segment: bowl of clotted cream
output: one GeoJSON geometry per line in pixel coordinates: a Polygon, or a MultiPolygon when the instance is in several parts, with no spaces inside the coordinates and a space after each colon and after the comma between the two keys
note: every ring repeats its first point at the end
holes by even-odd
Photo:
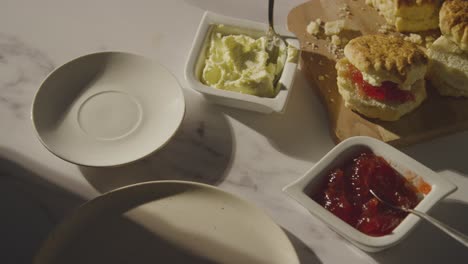
{"type": "MultiPolygon", "coordinates": [[[[267,48],[268,42],[265,33],[269,25],[252,21],[224,16],[210,12],[205,12],[198,29],[185,67],[185,77],[191,88],[203,94],[206,99],[218,104],[248,110],[265,113],[278,112],[283,112],[292,88],[298,62],[299,43],[297,39],[285,37],[286,43],[278,42],[278,52],[273,55],[267,48]]],[[[280,28],[279,33],[285,35],[280,28]]]]}

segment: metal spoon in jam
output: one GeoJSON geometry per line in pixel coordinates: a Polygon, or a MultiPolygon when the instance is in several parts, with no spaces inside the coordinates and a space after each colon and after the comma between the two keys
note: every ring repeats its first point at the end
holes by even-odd
{"type": "Polygon", "coordinates": [[[456,230],[443,223],[428,215],[422,212],[409,208],[402,206],[398,206],[387,201],[381,198],[373,189],[369,189],[369,192],[377,199],[382,203],[394,209],[401,210],[405,212],[414,214],[432,224],[453,238],[468,248],[468,236],[467,236],[456,230]]]}

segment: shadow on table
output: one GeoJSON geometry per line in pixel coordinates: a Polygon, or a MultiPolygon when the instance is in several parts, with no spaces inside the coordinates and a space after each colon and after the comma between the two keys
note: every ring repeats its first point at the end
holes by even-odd
{"type": "Polygon", "coordinates": [[[198,109],[192,109],[196,107],[187,103],[186,115],[179,130],[167,145],[155,153],[143,159],[130,164],[117,167],[101,168],[78,166],[83,175],[94,188],[102,193],[128,185],[142,182],[160,180],[181,180],[198,182],[213,185],[217,185],[222,182],[231,165],[231,155],[233,151],[232,133],[231,128],[226,117],[217,111],[214,106],[204,103],[197,105],[198,109]]]}
{"type": "MultiPolygon", "coordinates": [[[[372,253],[369,255],[380,263],[468,263],[468,252],[467,248],[435,227],[428,223],[422,222],[403,242],[396,246],[382,252],[372,253]]],[[[430,215],[463,233],[468,235],[468,204],[457,200],[444,200],[431,211],[430,215]]]]}
{"type": "Polygon", "coordinates": [[[422,144],[418,144],[413,146],[404,148],[403,151],[428,167],[436,171],[453,170],[465,175],[468,176],[468,163],[465,155],[463,154],[464,150],[468,149],[468,131],[428,141],[422,144]]]}
{"type": "Polygon", "coordinates": [[[23,264],[32,263],[32,259],[44,240],[53,229],[62,219],[67,214],[73,209],[79,206],[84,200],[66,191],[43,178],[44,173],[53,175],[52,171],[47,171],[38,172],[37,167],[40,166],[33,161],[17,152],[0,147],[0,210],[3,214],[0,218],[0,263],[8,263],[23,264]],[[25,167],[20,163],[32,165],[35,169],[25,167]]]}
{"type": "Polygon", "coordinates": [[[303,72],[297,71],[292,91],[284,113],[262,114],[227,108],[223,108],[223,111],[230,116],[261,134],[264,135],[277,150],[289,156],[308,161],[317,161],[335,145],[329,134],[327,117],[323,106],[304,77],[303,72]]]}
{"type": "Polygon", "coordinates": [[[322,263],[315,253],[303,242],[298,238],[294,235],[284,228],[282,228],[288,237],[296,252],[299,259],[300,263],[308,263],[312,264],[317,263],[322,263]]]}

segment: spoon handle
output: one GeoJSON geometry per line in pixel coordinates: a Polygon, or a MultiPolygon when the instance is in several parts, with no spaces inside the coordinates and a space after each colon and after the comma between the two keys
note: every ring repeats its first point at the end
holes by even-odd
{"type": "Polygon", "coordinates": [[[274,26],[273,22],[274,8],[274,0],[269,0],[268,7],[268,16],[269,26],[272,27],[274,26]]]}
{"type": "Polygon", "coordinates": [[[424,213],[415,210],[409,209],[407,209],[407,211],[412,213],[427,221],[437,227],[444,232],[456,240],[461,243],[466,247],[468,247],[468,236],[467,236],[443,223],[432,217],[424,213]]]}

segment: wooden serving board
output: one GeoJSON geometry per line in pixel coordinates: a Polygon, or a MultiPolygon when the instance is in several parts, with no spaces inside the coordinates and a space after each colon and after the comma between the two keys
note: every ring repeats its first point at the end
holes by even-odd
{"type": "Polygon", "coordinates": [[[302,48],[301,59],[301,66],[308,80],[314,87],[328,111],[330,129],[333,137],[337,143],[352,136],[368,136],[376,138],[395,146],[403,146],[468,129],[468,99],[445,97],[440,97],[433,87],[427,82],[428,97],[419,108],[404,116],[400,120],[391,122],[367,118],[345,107],[342,98],[338,92],[336,83],[335,56],[329,52],[326,46],[328,42],[324,40],[325,36],[319,34],[318,39],[306,33],[306,27],[309,22],[318,18],[325,22],[340,19],[340,14],[345,13],[339,10],[347,3],[352,15],[346,18],[346,25],[353,30],[346,30],[339,35],[350,39],[355,36],[376,33],[385,20],[373,9],[365,4],[365,0],[311,0],[292,9],[288,16],[288,29],[295,34],[299,40],[302,48]],[[313,48],[312,43],[316,43],[319,48],[313,48]]]}

